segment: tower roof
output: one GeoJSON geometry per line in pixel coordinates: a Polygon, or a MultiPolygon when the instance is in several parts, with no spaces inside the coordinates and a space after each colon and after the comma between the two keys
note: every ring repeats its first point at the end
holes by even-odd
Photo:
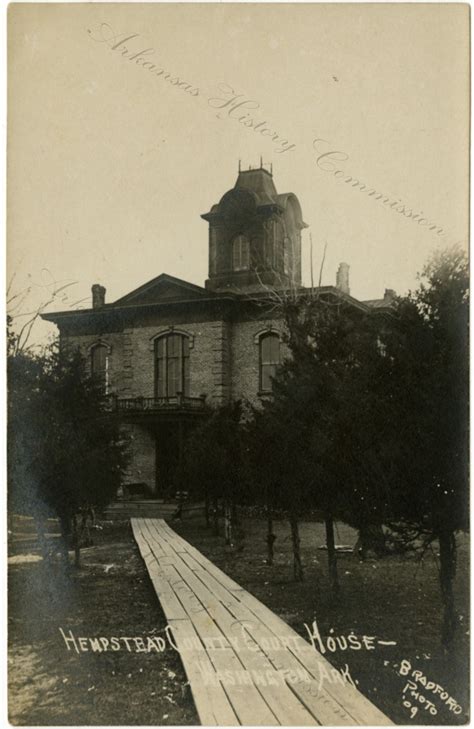
{"type": "Polygon", "coordinates": [[[233,200],[243,200],[242,193],[247,195],[247,204],[255,211],[269,208],[283,213],[289,206],[293,207],[299,229],[308,227],[303,220],[300,204],[294,193],[278,193],[271,173],[260,165],[260,168],[245,170],[240,170],[234,187],[227,191],[218,203],[213,205],[209,212],[201,215],[204,220],[210,221],[213,217],[225,214],[229,204],[233,200]]]}
{"type": "Polygon", "coordinates": [[[272,204],[277,204],[278,194],[271,174],[263,168],[251,169],[239,172],[237,180],[233,189],[241,189],[250,190],[256,195],[259,205],[272,204]]]}

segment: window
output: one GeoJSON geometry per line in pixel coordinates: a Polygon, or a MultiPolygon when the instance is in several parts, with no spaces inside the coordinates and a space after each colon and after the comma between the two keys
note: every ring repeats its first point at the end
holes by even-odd
{"type": "Polygon", "coordinates": [[[217,247],[216,232],[215,228],[210,227],[209,236],[209,274],[215,274],[217,270],[217,247]]]}
{"type": "Polygon", "coordinates": [[[281,272],[282,268],[284,265],[284,254],[285,250],[284,243],[284,230],[280,220],[273,220],[273,266],[277,271],[281,272]]]}
{"type": "Polygon", "coordinates": [[[264,240],[264,265],[266,269],[268,267],[273,268],[274,264],[273,259],[273,241],[268,234],[267,234],[264,240]]]}
{"type": "Polygon", "coordinates": [[[233,239],[232,246],[232,266],[234,271],[248,270],[249,266],[249,240],[243,235],[239,234],[233,239]]]}
{"type": "Polygon", "coordinates": [[[172,333],[161,337],[156,341],[156,397],[174,397],[179,393],[185,395],[189,395],[189,339],[185,335],[172,333]]]}
{"type": "Polygon", "coordinates": [[[260,341],[260,391],[272,391],[272,377],[275,377],[278,365],[280,364],[280,339],[278,334],[270,332],[261,336],[260,341]]]}
{"type": "Polygon", "coordinates": [[[92,377],[95,381],[98,388],[99,388],[105,393],[107,392],[108,380],[108,347],[103,344],[97,344],[91,348],[91,371],[92,377]]]}
{"type": "Polygon", "coordinates": [[[289,275],[290,271],[291,251],[291,242],[289,238],[285,237],[283,245],[284,246],[283,250],[284,264],[284,273],[289,275]]]}

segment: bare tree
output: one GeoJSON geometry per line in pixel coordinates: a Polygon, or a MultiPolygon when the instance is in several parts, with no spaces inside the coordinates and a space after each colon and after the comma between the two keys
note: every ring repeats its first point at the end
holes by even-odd
{"type": "Polygon", "coordinates": [[[71,309],[79,308],[89,298],[86,298],[71,302],[68,293],[78,282],[73,280],[65,280],[57,281],[48,269],[43,269],[42,273],[46,273],[49,278],[44,282],[36,282],[29,276],[30,282],[25,286],[17,290],[13,290],[16,279],[16,273],[13,273],[7,287],[7,299],[6,303],[7,315],[7,324],[9,332],[9,353],[15,355],[35,347],[31,342],[31,336],[35,325],[44,311],[51,305],[59,302],[71,309]],[[39,303],[33,303],[32,299],[38,299],[37,292],[40,292],[39,303]]]}

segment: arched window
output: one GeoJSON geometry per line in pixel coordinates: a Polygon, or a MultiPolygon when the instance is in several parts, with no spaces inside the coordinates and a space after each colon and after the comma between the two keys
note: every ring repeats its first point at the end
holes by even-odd
{"type": "Polygon", "coordinates": [[[91,371],[92,377],[99,388],[105,393],[107,392],[108,380],[108,348],[106,345],[98,343],[91,348],[91,371]]]}
{"type": "Polygon", "coordinates": [[[272,390],[272,377],[276,375],[277,368],[280,363],[280,339],[278,333],[270,332],[261,336],[259,341],[260,353],[260,391],[264,392],[272,390]]]}
{"type": "Polygon", "coordinates": [[[285,237],[283,244],[283,251],[284,271],[285,275],[290,273],[291,258],[292,258],[291,251],[291,242],[289,237],[285,237]]]}
{"type": "Polygon", "coordinates": [[[174,397],[179,393],[185,395],[189,395],[189,340],[187,336],[175,333],[170,333],[157,339],[155,344],[156,360],[156,397],[174,397]]]}
{"type": "Polygon", "coordinates": [[[249,266],[249,242],[248,238],[241,234],[239,234],[232,240],[232,266],[234,271],[248,270],[249,266]]]}

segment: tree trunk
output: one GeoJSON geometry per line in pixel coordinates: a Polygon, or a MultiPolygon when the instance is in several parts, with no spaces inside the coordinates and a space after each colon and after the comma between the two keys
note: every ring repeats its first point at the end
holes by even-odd
{"type": "Polygon", "coordinates": [[[46,518],[39,515],[35,515],[34,520],[40,549],[44,562],[48,561],[50,555],[49,553],[48,542],[46,538],[46,518]]]}
{"type": "Polygon", "coordinates": [[[205,493],[205,514],[206,528],[210,528],[210,510],[209,495],[207,487],[206,486],[205,493]]]}
{"type": "Polygon", "coordinates": [[[441,592],[444,610],[442,630],[442,643],[446,648],[452,643],[454,636],[457,623],[457,617],[454,604],[453,583],[456,571],[456,540],[454,532],[450,530],[445,530],[440,532],[438,536],[440,549],[440,582],[441,592]]]}
{"type": "Polygon", "coordinates": [[[84,546],[89,547],[93,545],[91,530],[89,523],[93,526],[95,516],[92,508],[87,508],[89,509],[83,511],[81,515],[81,520],[79,538],[80,542],[84,546]]]}
{"type": "Polygon", "coordinates": [[[267,535],[266,539],[267,545],[267,564],[271,566],[273,565],[274,551],[273,547],[276,537],[273,533],[273,520],[271,508],[270,506],[267,506],[267,535]]]}
{"type": "Polygon", "coordinates": [[[299,528],[297,518],[294,516],[290,516],[290,522],[293,552],[293,567],[295,580],[299,581],[303,581],[304,575],[301,559],[300,550],[300,545],[299,528]]]}
{"type": "Polygon", "coordinates": [[[232,501],[231,508],[231,527],[232,531],[231,534],[232,542],[237,552],[242,552],[244,548],[244,542],[245,534],[237,505],[234,501],[232,501]]]}
{"type": "Polygon", "coordinates": [[[61,551],[64,564],[65,568],[69,568],[69,549],[70,531],[71,533],[70,524],[70,518],[64,515],[59,517],[60,526],[61,534],[61,551]]]}
{"type": "Polygon", "coordinates": [[[75,559],[74,560],[74,564],[76,568],[80,568],[81,564],[80,557],[80,537],[79,526],[78,522],[77,515],[74,515],[72,521],[73,530],[72,532],[74,552],[75,559]]]}
{"type": "Polygon", "coordinates": [[[218,510],[218,501],[217,497],[215,497],[213,503],[213,530],[214,536],[218,536],[219,534],[218,510]]]}
{"type": "Polygon", "coordinates": [[[334,524],[332,516],[326,513],[325,518],[326,540],[328,559],[328,570],[331,589],[331,592],[335,595],[339,594],[340,589],[338,580],[337,561],[337,556],[335,547],[334,528],[334,524]]]}
{"type": "Polygon", "coordinates": [[[225,544],[230,545],[232,541],[232,525],[231,510],[231,506],[227,499],[226,499],[224,503],[224,528],[225,544]]]}

